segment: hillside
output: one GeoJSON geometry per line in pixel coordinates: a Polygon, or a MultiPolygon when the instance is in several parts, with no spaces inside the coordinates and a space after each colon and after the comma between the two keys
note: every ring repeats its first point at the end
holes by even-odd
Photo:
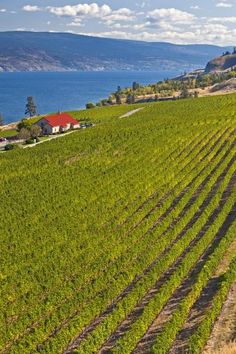
{"type": "Polygon", "coordinates": [[[179,68],[186,70],[204,66],[206,62],[212,58],[221,54],[223,50],[227,50],[230,48],[224,48],[208,45],[176,45],[168,43],[156,43],[100,38],[64,33],[47,33],[25,32],[0,32],[0,70],[5,71],[51,71],[84,70],[149,70],[153,71],[163,69],[169,70],[179,68]]]}
{"type": "Polygon", "coordinates": [[[236,123],[235,116],[236,94],[224,96],[192,99],[150,104],[118,106],[70,113],[77,119],[87,116],[96,126],[32,148],[0,153],[0,197],[1,233],[0,281],[0,313],[2,320],[0,331],[0,351],[4,353],[79,353],[83,354],[104,353],[201,353],[211,333],[212,327],[220,313],[232,284],[236,279],[236,248],[230,246],[235,243],[236,181],[236,123]],[[131,116],[120,117],[137,108],[143,108],[131,116]]]}
{"type": "Polygon", "coordinates": [[[208,62],[205,71],[206,73],[215,72],[219,72],[224,71],[228,69],[232,68],[236,66],[236,54],[230,54],[228,55],[224,55],[216,58],[208,62]]]}

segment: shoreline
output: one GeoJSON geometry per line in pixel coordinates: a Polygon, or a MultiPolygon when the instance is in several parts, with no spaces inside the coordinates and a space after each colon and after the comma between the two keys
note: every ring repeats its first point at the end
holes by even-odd
{"type": "MultiPolygon", "coordinates": [[[[210,91],[212,87],[210,86],[211,87],[207,87],[203,90],[198,90],[199,92],[199,98],[214,96],[218,96],[236,93],[236,90],[229,90],[212,92],[210,91]]],[[[17,125],[21,120],[19,120],[4,125],[0,127],[0,134],[4,131],[8,131],[16,129],[17,125]]],[[[137,97],[137,101],[141,99],[147,103],[150,103],[149,100],[155,97],[154,93],[150,95],[146,95],[137,97]]],[[[43,116],[46,116],[50,113],[44,113],[46,114],[41,114],[37,116],[22,118],[23,119],[34,119],[39,118],[43,116]]],[[[163,101],[165,101],[165,98],[169,98],[170,100],[170,97],[162,97],[159,101],[154,101],[157,103],[163,101]]],[[[127,103],[122,103],[121,106],[127,105],[127,103]]],[[[87,110],[83,108],[84,109],[78,109],[78,111],[87,110]]],[[[92,109],[96,109],[101,108],[103,107],[96,107],[92,109]]],[[[116,106],[118,105],[114,104],[110,106],[113,107],[111,106],[116,106]]],[[[137,104],[140,102],[136,102],[133,104],[137,104]]],[[[174,93],[177,94],[178,92],[174,93]]],[[[144,103],[146,103],[145,102],[141,102],[144,103]]],[[[106,107],[108,106],[103,106],[106,107]]]]}

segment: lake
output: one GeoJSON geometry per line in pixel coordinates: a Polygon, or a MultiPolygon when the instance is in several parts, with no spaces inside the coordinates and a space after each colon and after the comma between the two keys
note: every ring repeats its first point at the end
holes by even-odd
{"type": "Polygon", "coordinates": [[[3,115],[5,124],[21,119],[24,115],[26,100],[27,96],[33,96],[37,107],[38,113],[43,114],[53,112],[79,109],[84,108],[86,103],[91,101],[95,103],[104,98],[108,97],[109,93],[116,91],[118,85],[125,87],[131,86],[134,80],[142,84],[154,83],[163,79],[173,77],[181,73],[177,70],[175,71],[145,72],[128,72],[124,71],[120,72],[49,72],[7,73],[0,73],[0,113],[3,115]]]}

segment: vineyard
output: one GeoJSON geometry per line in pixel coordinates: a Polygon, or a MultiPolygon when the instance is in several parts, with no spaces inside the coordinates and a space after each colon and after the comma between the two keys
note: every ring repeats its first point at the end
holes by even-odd
{"type": "Polygon", "coordinates": [[[101,354],[202,353],[205,347],[236,277],[236,247],[232,247],[236,238],[236,95],[221,96],[150,104],[104,108],[70,113],[78,119],[86,118],[96,124],[93,128],[75,132],[68,136],[28,149],[18,149],[0,155],[0,232],[1,238],[0,273],[0,353],[101,354]],[[141,107],[134,115],[119,119],[125,113],[141,107]]]}

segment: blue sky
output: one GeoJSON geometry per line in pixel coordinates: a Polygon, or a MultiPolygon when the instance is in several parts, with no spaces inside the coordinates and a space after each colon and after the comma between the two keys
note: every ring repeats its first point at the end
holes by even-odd
{"type": "Polygon", "coordinates": [[[64,0],[0,0],[0,30],[58,31],[107,37],[133,39],[151,41],[161,41],[177,43],[206,43],[222,45],[236,45],[236,0],[137,0],[113,0],[88,2],[64,0]]]}

